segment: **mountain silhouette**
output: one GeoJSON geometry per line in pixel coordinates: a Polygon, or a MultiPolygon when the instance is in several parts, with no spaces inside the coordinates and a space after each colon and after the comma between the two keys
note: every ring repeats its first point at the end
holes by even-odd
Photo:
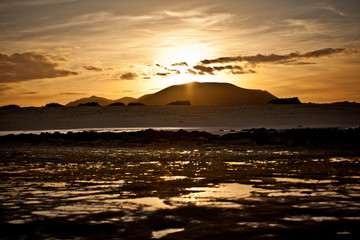
{"type": "Polygon", "coordinates": [[[66,106],[78,106],[79,104],[83,104],[91,102],[95,102],[99,103],[100,106],[107,106],[112,103],[117,102],[121,102],[125,104],[127,104],[136,100],[135,98],[127,97],[121,98],[116,100],[112,100],[105,98],[94,96],[92,96],[88,98],[82,98],[68,103],[66,106]]]}
{"type": "Polygon", "coordinates": [[[170,86],[153,94],[147,94],[137,99],[137,101],[148,105],[165,105],[171,102],[188,100],[193,105],[230,105],[253,104],[266,104],[271,100],[278,98],[266,91],[241,88],[229,83],[207,82],[192,82],[186,84],[170,86]]]}
{"type": "Polygon", "coordinates": [[[100,106],[107,106],[112,103],[117,102],[122,102],[126,105],[130,103],[141,103],[147,105],[166,105],[173,102],[182,101],[189,101],[193,105],[231,105],[254,104],[266,104],[271,100],[278,99],[278,98],[266,91],[241,88],[230,83],[208,82],[193,82],[184,84],[171,86],[152,94],[145,95],[137,99],[129,97],[126,97],[114,100],[93,96],[87,98],[83,98],[69,103],[65,106],[76,106],[90,102],[98,102],[100,106]]]}
{"type": "Polygon", "coordinates": [[[125,104],[126,105],[132,102],[136,101],[136,98],[128,97],[124,97],[116,100],[113,101],[116,102],[121,102],[125,104]]]}

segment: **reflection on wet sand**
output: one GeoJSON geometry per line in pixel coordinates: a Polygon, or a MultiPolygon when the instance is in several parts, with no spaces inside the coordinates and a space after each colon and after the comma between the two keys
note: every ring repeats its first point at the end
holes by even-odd
{"type": "Polygon", "coordinates": [[[296,233],[301,237],[325,235],[334,240],[339,236],[347,236],[351,238],[358,237],[360,185],[359,157],[337,157],[303,151],[260,149],[236,149],[211,147],[199,149],[136,149],[68,147],[58,148],[34,148],[1,149],[0,153],[3,160],[0,164],[1,184],[0,194],[2,215],[1,224],[8,229],[4,236],[8,239],[25,237],[42,238],[60,237],[75,238],[86,235],[90,226],[93,232],[89,233],[108,238],[156,239],[164,237],[178,239],[195,239],[224,234],[229,237],[280,238],[286,239],[296,233]],[[52,225],[62,226],[63,233],[56,231],[52,225]],[[253,232],[254,227],[260,231],[253,232]]]}

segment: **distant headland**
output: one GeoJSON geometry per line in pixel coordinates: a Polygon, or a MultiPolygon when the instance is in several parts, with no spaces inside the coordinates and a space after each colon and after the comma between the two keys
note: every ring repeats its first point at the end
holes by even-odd
{"type": "Polygon", "coordinates": [[[70,102],[65,106],[78,106],[81,104],[96,102],[101,106],[108,106],[114,103],[122,103],[125,105],[129,105],[129,103],[134,103],[146,105],[233,105],[256,104],[266,104],[272,100],[278,99],[277,97],[266,91],[241,88],[230,83],[208,82],[193,82],[184,84],[171,86],[152,94],[147,94],[137,98],[126,97],[114,100],[107,99],[102,97],[92,96],[88,98],[83,98],[70,102]]]}
{"type": "MultiPolygon", "coordinates": [[[[102,97],[94,96],[78,99],[70,102],[64,105],[52,102],[45,105],[45,107],[66,107],[89,106],[95,107],[112,106],[166,106],[164,105],[173,106],[179,105],[186,106],[201,106],[237,105],[251,105],[274,104],[303,104],[298,97],[286,98],[279,98],[265,90],[251,89],[242,88],[230,83],[218,82],[192,82],[184,84],[170,86],[152,94],[147,94],[137,98],[129,97],[125,97],[113,100],[102,97]]],[[[344,101],[342,102],[328,103],[326,104],[341,105],[358,105],[360,103],[344,101]]],[[[14,104],[11,104],[0,107],[2,108],[13,109],[20,108],[20,106],[14,104]]],[[[307,103],[311,105],[315,103],[307,103]]]]}

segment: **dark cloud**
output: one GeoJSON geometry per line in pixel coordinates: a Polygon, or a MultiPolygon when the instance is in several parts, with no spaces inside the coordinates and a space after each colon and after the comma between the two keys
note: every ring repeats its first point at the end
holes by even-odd
{"type": "Polygon", "coordinates": [[[252,64],[263,63],[286,63],[290,60],[295,61],[298,59],[311,58],[317,58],[331,55],[343,52],[347,49],[339,48],[325,48],[327,49],[322,49],[314,51],[303,53],[295,52],[284,55],[280,55],[274,54],[264,55],[260,54],[247,56],[226,57],[222,57],[214,59],[205,59],[200,62],[205,65],[212,64],[220,63],[241,62],[247,62],[252,64]]]}
{"type": "Polygon", "coordinates": [[[198,70],[197,74],[202,75],[208,74],[213,75],[214,75],[213,70],[214,72],[214,68],[211,67],[207,67],[202,65],[197,65],[192,67],[194,68],[192,69],[198,70]]]}
{"type": "Polygon", "coordinates": [[[90,71],[94,71],[99,72],[103,71],[103,69],[92,66],[83,66],[83,68],[90,71]]]}
{"type": "Polygon", "coordinates": [[[71,95],[69,96],[74,95],[86,95],[86,93],[82,93],[72,92],[63,92],[58,95],[71,95]]]}
{"type": "Polygon", "coordinates": [[[120,76],[121,79],[126,80],[134,80],[138,78],[138,75],[137,74],[132,72],[127,72],[129,73],[125,73],[120,76]]]}
{"type": "Polygon", "coordinates": [[[166,72],[164,73],[156,73],[156,75],[164,77],[166,77],[172,73],[166,72]]]}
{"type": "Polygon", "coordinates": [[[229,74],[242,74],[255,73],[255,71],[251,69],[246,68],[241,66],[235,65],[216,66],[212,67],[201,65],[197,65],[192,68],[195,70],[189,69],[188,68],[188,73],[195,75],[197,74],[202,75],[208,74],[212,75],[216,74],[213,72],[220,71],[224,71],[229,74]]]}
{"type": "Polygon", "coordinates": [[[0,53],[0,82],[18,82],[31,80],[38,79],[51,78],[62,77],[72,75],[76,75],[79,73],[66,70],[56,69],[58,64],[50,61],[48,56],[35,52],[26,52],[24,53],[17,53],[10,55],[0,53]]]}
{"type": "Polygon", "coordinates": [[[13,89],[13,87],[5,86],[0,86],[0,92],[5,92],[9,90],[13,89]]]}
{"type": "Polygon", "coordinates": [[[34,95],[40,93],[38,92],[34,92],[30,91],[28,92],[24,92],[21,94],[28,95],[34,95]]]}
{"type": "MultiPolygon", "coordinates": [[[[170,69],[166,67],[159,64],[155,64],[156,66],[165,70],[171,73],[166,74],[169,75],[172,73],[175,74],[180,74],[180,71],[175,69],[170,69]]],[[[164,76],[164,74],[158,74],[156,75],[164,76]]]]}
{"type": "Polygon", "coordinates": [[[171,66],[187,66],[189,65],[185,62],[181,62],[177,63],[171,64],[171,66]]]}
{"type": "Polygon", "coordinates": [[[194,75],[198,74],[197,73],[197,72],[191,69],[187,69],[188,72],[187,73],[194,75]]]}

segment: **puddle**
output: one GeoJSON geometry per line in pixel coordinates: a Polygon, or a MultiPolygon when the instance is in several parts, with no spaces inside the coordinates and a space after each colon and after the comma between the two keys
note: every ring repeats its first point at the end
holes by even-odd
{"type": "Polygon", "coordinates": [[[337,221],[338,219],[338,218],[330,216],[316,216],[305,215],[301,216],[297,216],[285,217],[284,220],[289,221],[297,222],[308,221],[322,222],[327,221],[337,221]]]}
{"type": "Polygon", "coordinates": [[[166,181],[177,180],[182,180],[187,178],[187,176],[161,176],[160,178],[166,181]]]}
{"type": "Polygon", "coordinates": [[[155,239],[159,239],[169,234],[173,233],[180,232],[184,231],[184,228],[170,228],[166,229],[157,231],[153,231],[152,234],[152,238],[155,239]]]}
{"type": "Polygon", "coordinates": [[[140,208],[145,211],[154,211],[160,209],[164,209],[171,208],[171,206],[164,203],[164,200],[161,199],[157,197],[145,197],[141,198],[117,199],[106,200],[105,202],[109,204],[120,204],[121,208],[134,209],[138,209],[140,208]]]}
{"type": "Polygon", "coordinates": [[[179,197],[172,198],[168,201],[176,205],[181,205],[189,203],[196,205],[203,206],[210,205],[219,207],[234,208],[238,208],[243,205],[236,203],[230,201],[232,201],[249,197],[254,190],[254,188],[250,185],[234,183],[225,183],[219,185],[215,187],[197,187],[187,188],[186,190],[189,194],[182,195],[179,197]]]}
{"type": "Polygon", "coordinates": [[[342,157],[332,157],[334,158],[330,158],[329,161],[334,163],[335,161],[335,163],[342,162],[359,162],[359,159],[355,159],[342,157]]]}
{"type": "Polygon", "coordinates": [[[334,180],[322,180],[308,179],[290,178],[273,178],[278,182],[282,182],[297,183],[314,184],[329,184],[335,182],[334,180]]]}

